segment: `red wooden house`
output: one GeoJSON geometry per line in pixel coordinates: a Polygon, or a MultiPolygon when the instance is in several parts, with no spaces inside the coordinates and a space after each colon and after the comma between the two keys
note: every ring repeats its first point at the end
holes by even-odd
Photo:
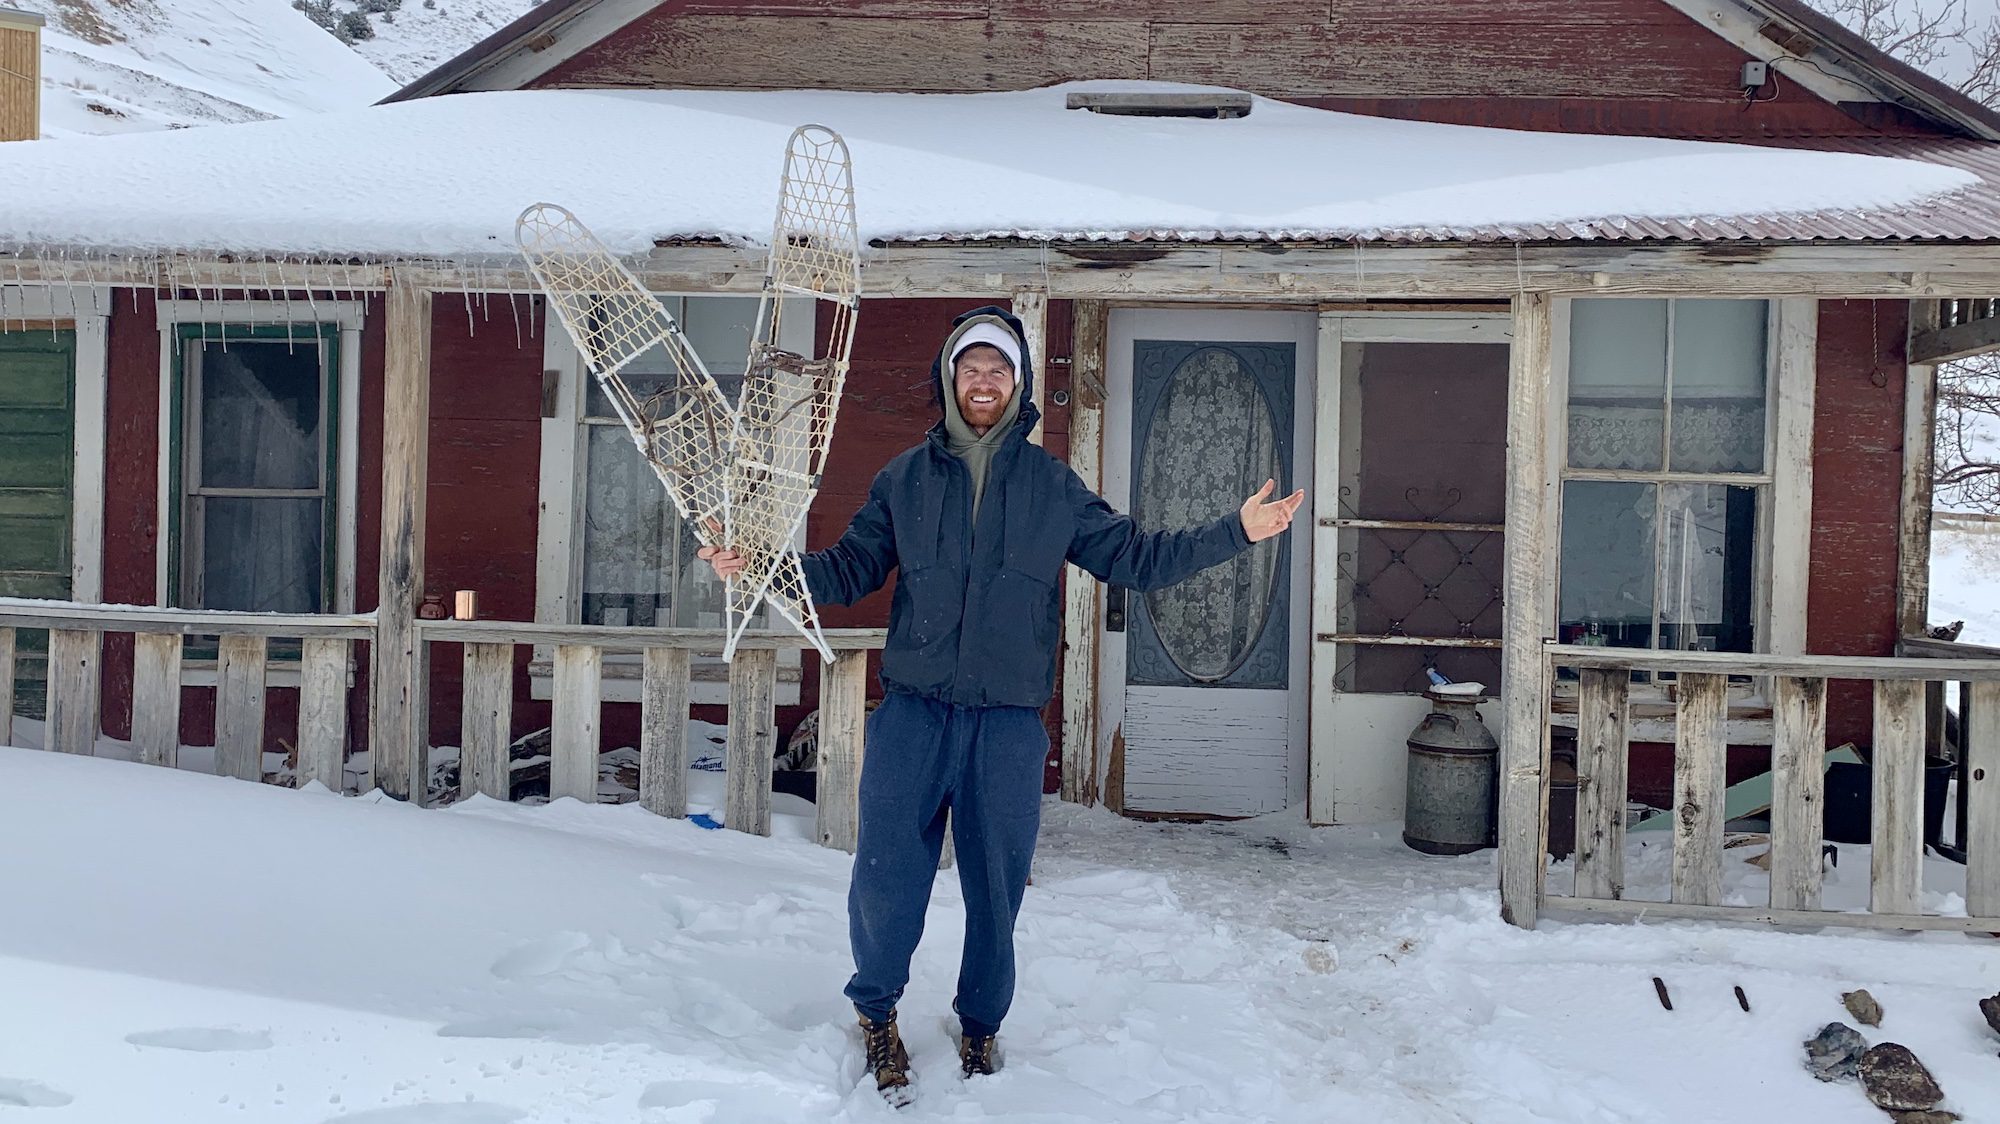
{"type": "MultiPolygon", "coordinates": [[[[476,92],[576,90],[999,92],[1101,78],[1069,99],[1145,139],[1161,118],[1199,117],[1209,133],[1164,131],[1107,186],[1013,134],[1020,171],[1115,195],[1227,171],[1229,129],[1286,112],[1258,97],[1385,120],[1476,126],[1465,151],[1509,152],[1544,181],[1493,190],[1561,193],[1566,139],[1587,135],[1759,145],[1715,190],[1764,192],[1814,154],[1880,155],[1970,174],[1904,204],[1631,209],[1614,193],[1550,219],[1306,228],[1270,225],[998,230],[973,218],[877,239],[832,468],[802,545],[836,539],[878,468],[931,422],[928,364],[950,318],[976,303],[1008,302],[1029,322],[1045,373],[1043,442],[1118,505],[1160,525],[1233,506],[1267,473],[1308,488],[1311,526],[1175,591],[1142,597],[1072,579],[1066,592],[1064,679],[1049,714],[1062,796],[1141,815],[1241,817],[1304,803],[1314,823],[1392,820],[1402,811],[1403,737],[1422,714],[1426,668],[1497,689],[1504,899],[1517,921],[1535,917],[1551,746],[1574,741],[1582,847],[1574,906],[1615,910],[1626,795],[1683,810],[1676,905],[1718,911],[1710,879],[1724,780],[1777,767],[1782,844],[1772,910],[1816,908],[1818,751],[1848,740],[1873,746],[1880,763],[1877,914],[1918,926],[1908,794],[1923,748],[1920,680],[2000,677],[1977,660],[1934,675],[1898,646],[1925,626],[1932,363],[2000,342],[1975,300],[2000,290],[2000,117],[1896,62],[1793,0],[1430,3],[927,0],[736,3],[552,0],[389,100],[417,104],[476,92]]],[[[184,742],[243,744],[246,705],[271,743],[301,744],[341,707],[347,751],[371,750],[375,781],[407,794],[431,744],[494,745],[543,725],[608,748],[664,738],[658,705],[723,706],[744,740],[769,749],[771,711],[744,685],[676,629],[716,629],[715,591],[516,265],[352,223],[350,242],[301,251],[281,228],[205,212],[182,193],[155,230],[0,216],[0,390],[41,452],[0,457],[13,549],[5,593],[143,610],[8,605],[15,624],[63,626],[52,642],[50,735],[90,726],[132,740],[167,682],[184,742]],[[461,589],[478,593],[479,629],[421,623],[461,589]],[[349,675],[312,657],[353,637],[372,641],[349,675]],[[325,618],[255,626],[217,614],[241,609],[325,618]],[[80,659],[91,695],[55,698],[80,659]]],[[[699,344],[743,337],[756,253],[687,229],[632,256],[699,344]]],[[[855,708],[824,693],[821,668],[792,649],[773,660],[777,733],[828,698],[828,725],[847,738],[855,708]]],[[[2000,915],[2000,798],[1979,787],[1974,804],[1973,914],[2000,915]]],[[[384,227],[411,222],[392,186],[481,173],[399,147],[382,168],[384,227]]],[[[481,146],[535,152],[569,110],[494,117],[481,146]]],[[[67,153],[7,151],[0,185],[80,172],[67,153]]],[[[877,629],[888,601],[880,594],[827,623],[877,629]]],[[[590,796],[590,765],[558,761],[557,790],[590,796]]],[[[1712,149],[1632,149],[1633,161],[1708,158],[1712,149]]],[[[332,144],[354,124],[289,123],[332,144]]],[[[1394,166],[1359,140],[1340,159],[1394,166]]],[[[371,109],[386,128],[431,108],[371,109]]]]}

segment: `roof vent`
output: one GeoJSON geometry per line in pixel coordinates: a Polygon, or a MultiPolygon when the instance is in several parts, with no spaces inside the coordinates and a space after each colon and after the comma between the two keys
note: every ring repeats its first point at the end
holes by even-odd
{"type": "Polygon", "coordinates": [[[1240,118],[1248,115],[1252,108],[1252,96],[1246,93],[1232,92],[1072,92],[1067,95],[1066,107],[1072,110],[1081,109],[1109,115],[1155,117],[1175,117],[1219,120],[1240,118]]]}

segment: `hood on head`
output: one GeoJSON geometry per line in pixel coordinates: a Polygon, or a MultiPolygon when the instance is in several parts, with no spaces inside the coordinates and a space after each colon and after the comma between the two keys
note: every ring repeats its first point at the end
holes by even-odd
{"type": "Polygon", "coordinates": [[[1019,319],[1008,309],[995,305],[987,305],[966,312],[956,317],[933,365],[932,387],[940,413],[956,414],[951,360],[967,333],[986,335],[996,329],[1009,333],[1015,343],[1020,360],[1016,367],[1016,386],[1014,397],[1017,404],[1016,424],[1025,432],[1032,430],[1039,418],[1039,412],[1032,401],[1034,376],[1033,360],[1025,340],[1025,331],[1019,319]]]}

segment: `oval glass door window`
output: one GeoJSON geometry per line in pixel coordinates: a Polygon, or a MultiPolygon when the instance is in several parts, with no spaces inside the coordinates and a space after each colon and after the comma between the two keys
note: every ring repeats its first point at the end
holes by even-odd
{"type": "MultiPolygon", "coordinates": [[[[1257,377],[1232,350],[1205,346],[1187,355],[1172,372],[1155,410],[1145,423],[1134,495],[1135,518],[1148,530],[1201,526],[1235,509],[1269,477],[1284,481],[1272,408],[1257,377]]],[[[1215,683],[1230,677],[1250,656],[1272,610],[1279,559],[1278,540],[1267,540],[1224,564],[1203,571],[1179,584],[1146,594],[1145,603],[1163,651],[1181,672],[1198,683],[1215,683]]]]}

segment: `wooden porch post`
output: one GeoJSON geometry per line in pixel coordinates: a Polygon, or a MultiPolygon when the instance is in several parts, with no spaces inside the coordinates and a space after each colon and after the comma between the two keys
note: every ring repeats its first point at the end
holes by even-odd
{"type": "Polygon", "coordinates": [[[423,592],[432,294],[399,272],[392,277],[386,301],[386,344],[381,543],[378,576],[378,632],[373,644],[371,749],[375,784],[394,797],[422,799],[427,741],[425,663],[414,624],[423,592]]]}
{"type": "MultiPolygon", "coordinates": [[[[1063,739],[1060,792],[1062,801],[1094,805],[1098,798],[1097,778],[1098,620],[1103,588],[1092,575],[1072,566],[1066,567],[1063,672],[1063,739]]],[[[1087,488],[1096,491],[1101,487],[1105,373],[1108,306],[1102,301],[1074,301],[1069,463],[1087,488]]]]}
{"type": "MultiPolygon", "coordinates": [[[[1029,359],[1035,377],[1031,390],[1031,400],[1038,410],[1046,410],[1047,348],[1046,344],[1047,336],[1046,326],[1048,294],[1042,290],[1022,289],[1013,294],[1011,311],[1022,322],[1029,359]]],[[[1042,443],[1043,427],[1039,420],[1029,436],[1029,441],[1038,445],[1042,443]]]]}
{"type": "Polygon", "coordinates": [[[1545,868],[1545,750],[1543,725],[1546,697],[1543,656],[1544,620],[1553,586],[1556,555],[1551,534],[1556,498],[1547,479],[1552,374],[1551,299],[1546,293],[1521,293],[1514,298],[1509,398],[1504,563],[1502,683],[1504,715],[1501,735],[1498,822],[1502,918],[1525,929],[1535,927],[1545,868]]]}
{"type": "MultiPolygon", "coordinates": [[[[1932,508],[1934,500],[1934,438],[1937,389],[1935,365],[1911,363],[1905,368],[1906,392],[1901,503],[1899,521],[1899,555],[1898,610],[1899,636],[1922,636],[1928,622],[1932,508]]],[[[1935,300],[1909,301],[1909,334],[1913,338],[1920,333],[1936,329],[1939,321],[1939,302],[1935,300]]]]}

